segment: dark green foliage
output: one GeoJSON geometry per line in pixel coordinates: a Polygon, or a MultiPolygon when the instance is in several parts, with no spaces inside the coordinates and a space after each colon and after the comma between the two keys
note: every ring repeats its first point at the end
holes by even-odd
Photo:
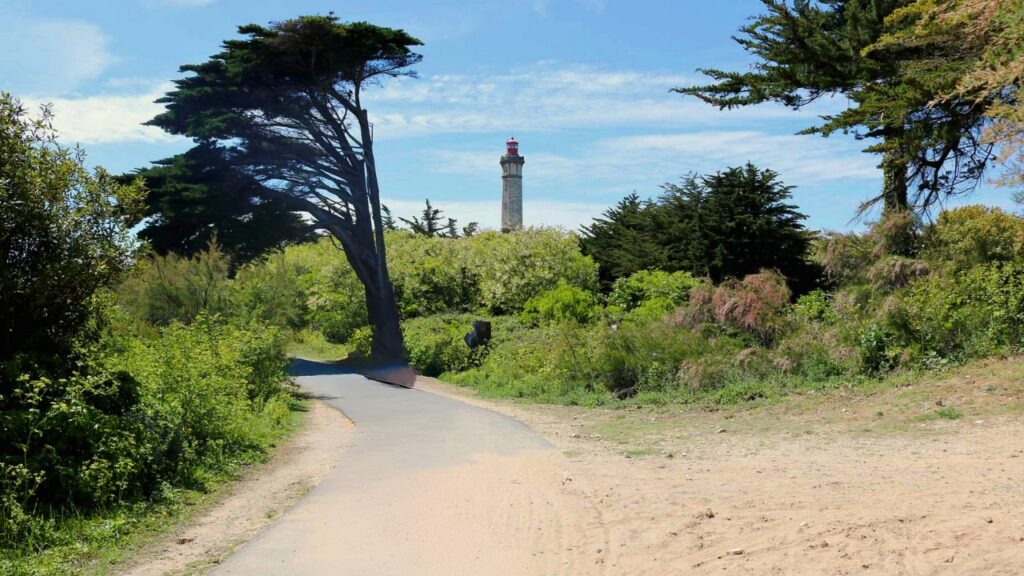
{"type": "Polygon", "coordinates": [[[936,101],[937,96],[953,93],[965,66],[950,54],[959,47],[924,41],[876,46],[886,31],[886,18],[910,0],[762,0],[766,11],[741,28],[736,41],[756,59],[751,71],[701,70],[715,82],[704,86],[677,88],[676,92],[692,95],[723,109],[772,101],[797,109],[829,96],[841,96],[851,104],[840,113],[824,117],[824,124],[804,131],[827,136],[835,132],[853,132],[859,138],[878,138],[866,151],[881,154],[884,177],[883,191],[866,205],[882,200],[887,211],[904,211],[911,208],[927,209],[953,194],[973,190],[991,157],[991,148],[982,142],[979,133],[984,123],[984,108],[969,98],[936,101]],[[920,64],[915,73],[906,73],[910,63],[920,64]]]}
{"type": "Polygon", "coordinates": [[[0,93],[0,278],[0,394],[4,394],[10,378],[19,371],[17,364],[45,364],[64,373],[71,366],[74,347],[95,317],[96,309],[92,301],[97,290],[114,282],[132,263],[128,225],[142,190],[138,183],[121,185],[100,168],[91,174],[84,166],[81,152],[59,146],[50,125],[52,118],[47,108],[38,120],[31,120],[26,109],[8,93],[0,93]]]}
{"type": "Polygon", "coordinates": [[[678,185],[665,185],[665,192],[657,201],[642,202],[633,194],[588,227],[584,227],[581,245],[599,264],[603,281],[609,282],[647,268],[658,268],[668,271],[686,270],[696,276],[709,276],[716,282],[729,277],[738,278],[765,268],[778,270],[788,278],[797,294],[810,289],[817,283],[819,271],[805,259],[810,239],[801,222],[804,216],[787,203],[792,189],[778,181],[777,173],[748,164],[706,176],[689,175],[678,185]]]}
{"type": "Polygon", "coordinates": [[[149,123],[211,146],[222,146],[225,161],[249,182],[259,183],[255,195],[276,201],[294,211],[308,214],[344,248],[348,263],[363,286],[368,320],[373,327],[373,350],[379,358],[396,360],[403,355],[399,316],[387,267],[380,193],[369,114],[363,104],[364,89],[388,78],[413,75],[409,68],[422,58],[411,50],[422,43],[403,31],[375,26],[365,22],[343,23],[335,16],[303,16],[265,26],[251,24],[238,28],[242,38],[224,41],[223,50],[201,64],[182,66],[180,71],[188,75],[175,81],[175,88],[160,100],[167,109],[149,123]]]}
{"type": "Polygon", "coordinates": [[[232,256],[232,264],[238,266],[291,243],[309,241],[316,238],[313,227],[279,199],[263,197],[258,182],[235,171],[228,165],[224,150],[210,144],[201,144],[184,153],[155,162],[153,167],[138,170],[128,178],[142,177],[147,189],[144,227],[138,233],[158,254],[165,255],[171,252],[186,258],[202,250],[216,238],[219,245],[232,256]]]}
{"type": "Polygon", "coordinates": [[[598,264],[602,290],[609,291],[616,280],[646,269],[670,267],[663,240],[663,236],[657,225],[654,206],[650,201],[642,201],[636,193],[632,193],[587,226],[582,226],[580,244],[583,253],[592,257],[598,264]]]}
{"type": "Polygon", "coordinates": [[[685,178],[681,185],[668,185],[660,205],[664,219],[668,224],[666,249],[674,263],[697,276],[707,276],[716,282],[726,278],[738,278],[766,269],[778,270],[799,289],[810,289],[816,281],[816,273],[805,259],[810,240],[800,221],[806,216],[796,211],[796,206],[784,203],[791,197],[791,188],[778,181],[777,174],[770,170],[760,170],[751,164],[742,167],[729,169],[709,176],[685,178]]]}

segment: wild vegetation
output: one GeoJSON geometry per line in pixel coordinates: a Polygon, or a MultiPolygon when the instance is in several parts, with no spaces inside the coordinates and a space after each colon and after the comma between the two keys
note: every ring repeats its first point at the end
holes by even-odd
{"type": "MultiPolygon", "coordinates": [[[[713,84],[677,90],[724,108],[774,101],[798,109],[831,95],[849,98],[850,107],[807,131],[824,135],[849,131],[872,141],[866,151],[880,154],[884,181],[876,200],[884,206],[878,221],[854,233],[810,232],[777,173],[748,164],[705,175],[690,174],[649,201],[631,194],[578,233],[537,227],[506,234],[458,225],[428,203],[420,218],[396,219],[381,204],[363,88],[381,79],[411,74],[419,41],[401,31],[321,15],[244,28],[207,62],[186,67],[152,124],[198,141],[193,150],[121,178],[86,168],[82,152],[57,143],[48,109],[34,120],[13,96],[0,95],[0,311],[5,323],[0,339],[0,572],[7,574],[74,574],[84,556],[124,538],[135,526],[258,458],[290,427],[295,400],[283,386],[286,349],[325,356],[405,358],[422,374],[438,375],[492,396],[577,404],[746,402],[962,363],[978,358],[1018,354],[1024,346],[1024,218],[996,208],[970,205],[934,213],[943,200],[971,190],[997,164],[1000,184],[1021,184],[1021,7],[1015,0],[860,0],[822,2],[765,0],[766,12],[741,30],[738,42],[758,59],[752,72],[707,71],[713,84]],[[473,349],[464,340],[474,320],[490,320],[493,339],[473,349]]],[[[934,417],[955,420],[963,415],[949,406],[934,417]]]]}
{"type": "Polygon", "coordinates": [[[0,95],[0,178],[2,194],[0,225],[4,264],[0,277],[0,314],[5,319],[0,354],[0,572],[7,574],[73,574],[80,568],[72,559],[113,545],[154,506],[169,506],[256,458],[291,425],[294,400],[282,385],[286,360],[281,331],[262,318],[259,305],[242,293],[227,294],[218,286],[227,276],[228,259],[214,249],[193,261],[174,256],[155,258],[134,269],[138,247],[129,230],[142,194],[141,182],[119,183],[102,170],[87,171],[80,152],[62,147],[55,141],[48,112],[33,121],[16,98],[0,95]]]}

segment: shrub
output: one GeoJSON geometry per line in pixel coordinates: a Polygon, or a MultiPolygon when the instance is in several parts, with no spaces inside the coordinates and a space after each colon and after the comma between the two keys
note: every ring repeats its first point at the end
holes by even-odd
{"type": "Polygon", "coordinates": [[[1006,262],[1021,258],[1024,253],[1024,220],[997,208],[978,205],[971,205],[941,212],[936,222],[926,230],[924,240],[926,257],[934,262],[947,265],[959,270],[964,270],[976,265],[994,262],[1006,262]]]}
{"type": "Polygon", "coordinates": [[[843,344],[842,336],[838,329],[829,327],[819,322],[803,320],[797,323],[796,327],[782,338],[771,352],[772,364],[782,374],[804,377],[816,382],[824,381],[837,376],[853,374],[857,369],[857,362],[856,350],[843,344]]]}
{"type": "Polygon", "coordinates": [[[822,267],[828,280],[836,286],[858,281],[864,276],[872,261],[872,254],[875,244],[868,236],[854,233],[839,233],[831,232],[825,234],[819,241],[814,244],[814,258],[822,267]]]}
{"type": "Polygon", "coordinates": [[[349,357],[359,359],[369,359],[372,355],[372,340],[373,336],[372,327],[368,326],[364,326],[354,330],[346,343],[349,353],[349,357]]]}
{"type": "Polygon", "coordinates": [[[681,271],[670,273],[659,270],[644,270],[623,278],[617,279],[608,298],[608,305],[616,307],[626,311],[631,311],[653,300],[657,300],[660,305],[668,305],[667,312],[686,303],[689,297],[691,289],[699,282],[689,273],[681,271]]]}
{"type": "Polygon", "coordinates": [[[691,290],[690,305],[677,311],[673,318],[673,324],[693,327],[701,323],[713,321],[723,326],[749,333],[763,342],[769,342],[777,336],[783,328],[791,294],[783,277],[776,272],[764,271],[738,280],[728,280],[713,288],[709,282],[698,284],[691,290]]]}
{"type": "Polygon", "coordinates": [[[305,272],[298,263],[286,257],[285,253],[277,253],[268,257],[265,261],[249,264],[239,269],[234,280],[231,284],[231,301],[234,308],[234,313],[256,318],[272,325],[298,331],[307,325],[307,292],[298,279],[305,272]]]}
{"type": "Polygon", "coordinates": [[[368,322],[364,289],[340,249],[336,248],[330,241],[325,239],[317,243],[287,247],[285,257],[295,263],[296,269],[300,274],[296,281],[306,293],[307,320],[310,326],[321,331],[330,343],[346,343],[357,329],[367,326],[368,322]]]}
{"type": "Polygon", "coordinates": [[[189,324],[202,314],[221,314],[229,312],[231,303],[227,280],[230,267],[230,259],[214,242],[207,249],[198,253],[192,258],[185,258],[172,254],[164,256],[152,255],[141,262],[137,271],[118,288],[120,305],[135,317],[159,326],[164,326],[176,321],[189,324]]]}
{"type": "Polygon", "coordinates": [[[880,259],[868,270],[867,277],[875,290],[886,293],[905,287],[914,281],[930,274],[931,270],[927,263],[923,261],[899,256],[887,256],[880,259]]]}
{"type": "Polygon", "coordinates": [[[523,321],[535,325],[558,323],[566,321],[572,321],[582,324],[587,324],[597,318],[600,312],[600,305],[596,296],[592,293],[568,284],[562,279],[555,288],[532,298],[526,302],[522,316],[523,321]]]}
{"type": "Polygon", "coordinates": [[[601,385],[590,377],[589,355],[581,349],[591,340],[582,336],[589,327],[554,325],[532,328],[502,323],[494,325],[494,339],[480,365],[449,376],[456,384],[471,386],[483,394],[497,397],[528,398],[540,401],[585,403],[595,395],[593,390],[601,385]]]}
{"type": "Polygon", "coordinates": [[[48,108],[35,120],[18,100],[0,91],[0,263],[0,316],[4,328],[0,343],[0,364],[15,358],[58,365],[62,371],[97,313],[92,297],[99,290],[112,285],[131,264],[133,245],[129,220],[142,195],[141,183],[121,187],[102,169],[89,173],[80,152],[57,145],[48,108]]]}
{"type": "Polygon", "coordinates": [[[470,349],[464,340],[465,335],[471,330],[473,318],[470,316],[432,316],[409,320],[403,323],[402,328],[409,362],[419,373],[429,376],[437,376],[446,372],[456,372],[465,370],[477,364],[480,357],[484,352],[484,348],[470,349]]]}
{"type": "Polygon", "coordinates": [[[202,314],[192,325],[174,324],[164,329],[155,341],[137,341],[127,355],[114,361],[139,381],[155,471],[158,477],[179,485],[202,485],[209,472],[226,469],[236,458],[262,450],[269,430],[280,426],[284,370],[287,363],[277,331],[254,323],[230,324],[202,314]]]}
{"type": "Polygon", "coordinates": [[[832,297],[820,289],[816,289],[798,298],[792,309],[795,316],[805,321],[821,322],[827,324],[835,323],[838,319],[837,313],[833,305],[832,297]]]}
{"type": "Polygon", "coordinates": [[[520,312],[528,300],[545,291],[555,288],[560,281],[588,291],[597,291],[597,266],[590,257],[581,255],[576,235],[551,228],[530,228],[510,234],[488,231],[460,241],[467,243],[469,266],[479,274],[482,306],[494,314],[508,314],[520,312]]]}
{"type": "Polygon", "coordinates": [[[467,259],[468,242],[464,239],[441,237],[430,237],[405,231],[394,231],[387,234],[388,264],[400,312],[403,318],[409,318],[434,314],[466,312],[480,307],[480,284],[479,272],[467,259]]]}
{"type": "Polygon", "coordinates": [[[889,326],[900,333],[902,341],[920,358],[932,354],[957,360],[1018,351],[1024,342],[1024,268],[1014,263],[998,263],[975,267],[963,273],[936,275],[912,286],[898,306],[889,313],[889,326]]]}
{"type": "Polygon", "coordinates": [[[893,331],[877,324],[870,324],[857,335],[857,348],[859,353],[860,371],[865,373],[872,374],[886,372],[898,366],[902,352],[897,336],[893,331]]]}

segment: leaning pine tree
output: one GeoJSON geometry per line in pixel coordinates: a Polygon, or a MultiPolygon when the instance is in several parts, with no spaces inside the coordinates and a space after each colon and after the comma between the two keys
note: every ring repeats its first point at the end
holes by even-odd
{"type": "Polygon", "coordinates": [[[380,194],[374,155],[372,126],[362,101],[364,88],[387,78],[415,75],[409,68],[423,58],[410,49],[422,43],[403,31],[361,23],[342,23],[333,15],[300,17],[268,26],[249,25],[238,28],[244,38],[223,42],[223,51],[201,64],[183,66],[180,72],[192,74],[174,82],[177,87],[160,100],[168,109],[149,122],[172,133],[189,136],[201,143],[222,147],[233,169],[258,182],[262,196],[286,203],[293,211],[307,214],[340,243],[348,260],[365,289],[369,321],[373,328],[373,357],[384,360],[400,359],[404,351],[394,293],[386,263],[380,194]]]}

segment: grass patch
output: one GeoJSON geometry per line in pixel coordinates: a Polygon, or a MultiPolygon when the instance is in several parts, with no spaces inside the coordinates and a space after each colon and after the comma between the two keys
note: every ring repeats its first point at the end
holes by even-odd
{"type": "Polygon", "coordinates": [[[963,418],[964,414],[955,407],[947,406],[935,411],[919,415],[914,420],[918,422],[924,422],[942,419],[947,420],[958,420],[963,418]]]}
{"type": "Polygon", "coordinates": [[[349,354],[348,348],[343,344],[339,344],[328,342],[321,332],[307,328],[290,334],[285,345],[285,351],[288,356],[317,361],[333,361],[345,359],[349,354]]]}

